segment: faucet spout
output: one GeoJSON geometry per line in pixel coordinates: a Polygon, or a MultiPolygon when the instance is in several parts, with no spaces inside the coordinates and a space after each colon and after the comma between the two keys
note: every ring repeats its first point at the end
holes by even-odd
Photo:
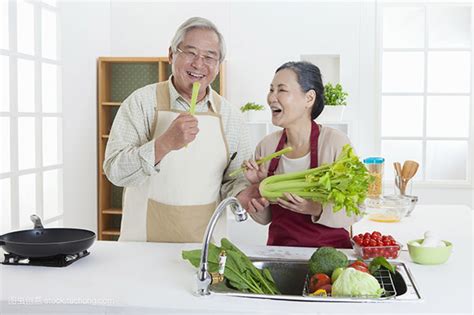
{"type": "Polygon", "coordinates": [[[239,222],[245,221],[248,217],[247,211],[243,208],[235,197],[230,197],[223,200],[217,207],[209,222],[204,235],[199,268],[197,274],[197,294],[203,296],[210,294],[209,290],[209,286],[211,283],[211,277],[208,271],[208,258],[209,246],[212,235],[214,229],[218,219],[228,206],[230,206],[231,210],[235,216],[236,221],[239,222]]]}

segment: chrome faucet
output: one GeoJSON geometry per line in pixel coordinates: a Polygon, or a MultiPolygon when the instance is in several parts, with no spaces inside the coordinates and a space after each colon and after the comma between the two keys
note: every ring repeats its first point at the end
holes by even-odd
{"type": "Polygon", "coordinates": [[[236,221],[239,222],[245,221],[248,217],[247,211],[243,208],[235,197],[230,197],[223,200],[217,207],[215,211],[208,224],[203,240],[203,249],[202,247],[199,269],[197,273],[197,294],[203,296],[210,294],[209,290],[209,286],[211,283],[211,276],[208,271],[208,256],[209,246],[212,234],[218,219],[227,207],[230,206],[231,210],[235,216],[236,221]]]}

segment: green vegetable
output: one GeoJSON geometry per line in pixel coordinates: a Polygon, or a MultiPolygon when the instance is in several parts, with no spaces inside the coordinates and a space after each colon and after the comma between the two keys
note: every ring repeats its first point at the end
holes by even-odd
{"type": "MultiPolygon", "coordinates": [[[[292,151],[294,149],[291,147],[286,147],[286,148],[264,157],[256,161],[256,164],[259,165],[266,162],[271,160],[276,157],[280,156],[284,154],[292,151]]],[[[246,167],[242,167],[242,168],[236,170],[230,173],[229,176],[232,177],[245,170],[246,170],[246,167]]]]}
{"type": "Polygon", "coordinates": [[[194,115],[195,111],[195,108],[197,100],[199,90],[200,86],[200,83],[196,81],[196,82],[193,83],[192,94],[190,106],[190,110],[189,111],[191,115],[194,115]]]}
{"type": "Polygon", "coordinates": [[[309,272],[311,276],[317,273],[323,273],[331,277],[333,271],[337,268],[342,267],[342,268],[347,267],[348,263],[348,258],[343,252],[339,251],[334,248],[330,247],[321,247],[314,252],[310,259],[309,264],[309,272]]]}
{"type": "Polygon", "coordinates": [[[365,272],[360,271],[353,268],[346,268],[341,274],[333,284],[332,287],[332,296],[361,297],[380,297],[384,292],[379,283],[373,276],[365,272]]]}
{"type": "Polygon", "coordinates": [[[330,83],[327,83],[324,87],[324,104],[327,105],[331,106],[342,105],[346,105],[346,101],[345,100],[348,95],[348,93],[344,92],[341,85],[339,83],[334,86],[330,83]]]}
{"type": "Polygon", "coordinates": [[[386,258],[382,256],[378,256],[371,261],[369,265],[369,271],[372,275],[373,274],[382,267],[386,268],[388,270],[392,273],[395,274],[395,266],[391,265],[386,259],[386,258]]]}
{"type": "MultiPolygon", "coordinates": [[[[232,286],[241,291],[254,293],[274,295],[280,293],[268,269],[260,270],[254,266],[248,257],[227,239],[223,238],[221,241],[221,248],[211,243],[209,249],[208,264],[209,272],[216,272],[218,268],[219,253],[225,249],[227,256],[224,273],[224,277],[229,281],[232,286]]],[[[190,261],[193,266],[198,267],[200,262],[201,250],[182,251],[182,258],[190,261]]]]}
{"type": "Polygon", "coordinates": [[[264,106],[262,105],[257,104],[252,102],[249,102],[244,105],[240,107],[241,113],[254,110],[255,111],[259,111],[264,110],[264,106]]]}
{"type": "Polygon", "coordinates": [[[342,152],[334,163],[330,164],[326,164],[319,167],[300,172],[289,173],[271,176],[264,179],[259,186],[260,194],[271,202],[275,202],[276,199],[284,197],[283,193],[290,192],[295,194],[303,198],[319,202],[323,204],[334,203],[333,211],[336,212],[345,207],[347,216],[354,214],[358,215],[362,212],[358,209],[358,205],[363,203],[366,197],[369,183],[373,182],[373,178],[369,173],[364,165],[354,153],[352,147],[348,144],[343,147],[342,152]]]}
{"type": "Polygon", "coordinates": [[[345,269],[345,268],[340,267],[335,269],[334,270],[332,273],[331,278],[331,283],[334,283],[340,275],[345,269]]]}

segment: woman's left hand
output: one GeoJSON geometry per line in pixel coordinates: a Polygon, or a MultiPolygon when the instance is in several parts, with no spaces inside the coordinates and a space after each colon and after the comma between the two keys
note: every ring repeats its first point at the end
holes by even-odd
{"type": "Polygon", "coordinates": [[[284,193],[286,200],[281,198],[277,198],[277,204],[286,209],[293,211],[297,213],[310,215],[319,217],[322,212],[322,206],[318,203],[311,200],[307,200],[303,198],[292,193],[284,193]]]}

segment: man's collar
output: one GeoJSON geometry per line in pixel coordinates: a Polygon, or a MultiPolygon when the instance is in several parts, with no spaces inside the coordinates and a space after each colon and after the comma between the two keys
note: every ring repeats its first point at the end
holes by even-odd
{"type": "MultiPolygon", "coordinates": [[[[168,83],[170,95],[170,101],[173,102],[180,98],[184,101],[189,105],[189,103],[176,89],[173,83],[172,78],[173,80],[173,75],[171,75],[168,80],[168,83]]],[[[206,102],[207,103],[208,101],[211,107],[214,112],[217,112],[212,94],[212,89],[210,85],[209,85],[206,90],[206,95],[204,99],[198,103],[206,102]]]]}

